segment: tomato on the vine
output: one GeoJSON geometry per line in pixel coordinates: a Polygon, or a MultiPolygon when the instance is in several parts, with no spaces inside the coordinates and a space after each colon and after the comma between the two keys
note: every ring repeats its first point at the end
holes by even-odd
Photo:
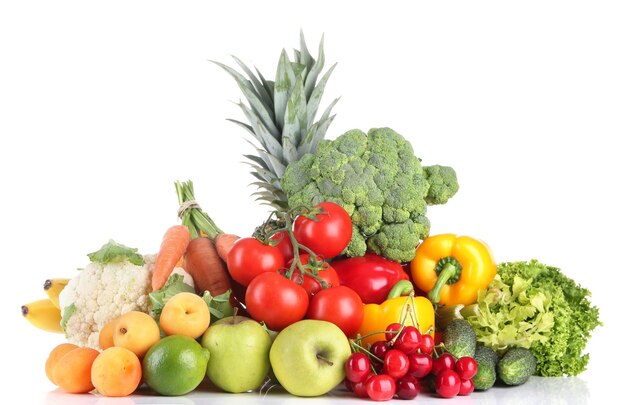
{"type": "Polygon", "coordinates": [[[252,318],[260,322],[263,321],[269,329],[278,331],[304,318],[307,312],[309,301],[308,295],[304,289],[299,285],[279,274],[275,272],[266,272],[255,277],[249,285],[246,292],[245,301],[248,312],[252,318]]]}
{"type": "Polygon", "coordinates": [[[282,255],[285,262],[286,263],[294,259],[294,249],[290,239],[289,233],[285,230],[282,231],[278,232],[271,237],[270,238],[273,242],[278,241],[274,246],[279,249],[282,255]]]}
{"type": "Polygon", "coordinates": [[[279,248],[264,244],[255,238],[251,237],[239,239],[235,244],[229,253],[227,259],[227,267],[230,274],[234,280],[244,286],[248,286],[253,279],[258,275],[265,272],[275,272],[286,265],[279,248]]]}
{"type": "Polygon", "coordinates": [[[363,304],[358,294],[348,287],[342,286],[337,286],[321,290],[312,297],[307,314],[307,318],[328,321],[336,325],[343,331],[346,336],[351,337],[355,335],[361,325],[364,315],[363,304]]]}
{"type": "Polygon", "coordinates": [[[333,258],[338,255],[346,248],[352,237],[352,223],[349,215],[342,207],[337,204],[330,202],[324,202],[315,206],[314,208],[321,208],[326,212],[317,216],[317,220],[310,219],[301,215],[295,219],[293,232],[296,240],[301,244],[307,247],[317,254],[327,259],[333,258]]]}
{"type": "MultiPolygon", "coordinates": [[[[303,276],[300,270],[296,267],[291,279],[302,286],[310,295],[314,295],[319,292],[323,288],[319,281],[307,274],[303,276]]],[[[317,276],[326,283],[326,287],[328,288],[340,285],[340,280],[334,268],[327,263],[324,262],[321,269],[318,272],[317,276]]],[[[299,255],[301,264],[305,265],[308,263],[310,256],[307,252],[299,255]]],[[[320,262],[323,262],[323,258],[319,257],[320,262]]],[[[291,267],[291,263],[288,263],[287,267],[291,267]]]]}

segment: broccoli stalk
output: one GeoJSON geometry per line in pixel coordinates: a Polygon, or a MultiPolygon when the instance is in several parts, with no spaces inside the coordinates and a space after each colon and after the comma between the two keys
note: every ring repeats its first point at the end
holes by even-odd
{"type": "Polygon", "coordinates": [[[422,166],[420,159],[416,157],[411,144],[390,128],[370,129],[367,134],[357,129],[349,131],[336,139],[321,141],[315,154],[306,154],[300,160],[290,163],[283,176],[281,183],[290,207],[313,205],[326,201],[331,201],[341,205],[350,214],[353,224],[353,238],[344,253],[349,256],[363,256],[368,249],[389,259],[401,262],[411,261],[415,254],[415,249],[421,240],[428,236],[431,224],[426,215],[427,205],[445,204],[458,190],[456,175],[452,168],[441,166],[422,166]]]}

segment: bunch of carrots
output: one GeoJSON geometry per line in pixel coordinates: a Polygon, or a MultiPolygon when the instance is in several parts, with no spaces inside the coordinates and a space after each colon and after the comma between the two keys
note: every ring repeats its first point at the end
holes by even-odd
{"type": "Polygon", "coordinates": [[[226,262],[228,254],[239,237],[235,235],[224,233],[200,207],[195,200],[193,185],[191,181],[175,183],[178,199],[180,206],[178,215],[183,224],[170,227],[165,233],[156,260],[152,280],[152,289],[156,291],[164,286],[170,275],[176,266],[181,264],[185,271],[192,276],[197,292],[209,291],[212,296],[220,295],[231,289],[231,280],[226,267],[226,262]]]}

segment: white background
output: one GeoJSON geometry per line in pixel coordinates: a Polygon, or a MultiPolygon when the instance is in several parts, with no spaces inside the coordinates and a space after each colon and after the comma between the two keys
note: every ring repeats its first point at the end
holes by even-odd
{"type": "Polygon", "coordinates": [[[622,356],[618,323],[623,319],[625,199],[622,137],[626,134],[626,12],[621,2],[438,2],[434,4],[384,2],[174,2],[148,1],[66,2],[3,1],[0,8],[0,228],[3,287],[0,291],[2,323],[0,382],[8,395],[52,390],[42,370],[48,351],[63,338],[35,330],[20,316],[19,305],[42,297],[45,278],[71,276],[88,261],[85,255],[112,238],[147,253],[155,252],[165,229],[177,221],[174,180],[194,179],[198,201],[224,230],[246,236],[264,219],[267,211],[249,196],[254,190],[241,153],[251,153],[242,130],[224,119],[242,117],[233,102],[241,97],[235,82],[208,59],[229,63],[233,53],[271,78],[281,49],[297,47],[299,30],[303,28],[312,54],[324,33],[328,65],[339,62],[326,90],[324,104],[341,95],[328,137],[333,138],[351,128],[392,127],[409,139],[425,164],[441,163],[457,168],[461,189],[447,205],[429,209],[433,233],[452,232],[473,235],[490,243],[498,261],[537,259],[556,266],[591,290],[605,326],[597,330],[588,347],[592,358],[581,380],[596,399],[609,378],[607,367],[622,356]]]}

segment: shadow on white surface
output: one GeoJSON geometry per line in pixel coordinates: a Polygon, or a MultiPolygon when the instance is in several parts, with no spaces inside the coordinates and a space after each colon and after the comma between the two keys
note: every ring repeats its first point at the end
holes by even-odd
{"type": "MultiPolygon", "coordinates": [[[[340,386],[325,396],[312,398],[302,398],[291,396],[279,387],[271,389],[268,393],[253,392],[240,394],[231,394],[218,391],[210,385],[205,385],[185,396],[173,397],[157,396],[154,392],[147,389],[142,389],[137,393],[131,396],[122,398],[108,398],[95,394],[72,395],[59,390],[47,393],[43,403],[47,405],[122,405],[145,404],[176,405],[206,404],[217,405],[248,404],[293,404],[314,401],[322,404],[341,403],[363,403],[364,400],[357,398],[340,386]]],[[[521,404],[531,404],[554,405],[558,404],[579,405],[591,403],[591,395],[585,381],[577,377],[563,378],[547,378],[533,377],[525,385],[514,387],[506,387],[498,386],[484,392],[475,392],[466,397],[457,397],[451,400],[446,400],[446,404],[514,405],[521,404]]],[[[442,399],[437,397],[430,393],[420,393],[416,399],[422,404],[442,404],[442,399]]]]}

